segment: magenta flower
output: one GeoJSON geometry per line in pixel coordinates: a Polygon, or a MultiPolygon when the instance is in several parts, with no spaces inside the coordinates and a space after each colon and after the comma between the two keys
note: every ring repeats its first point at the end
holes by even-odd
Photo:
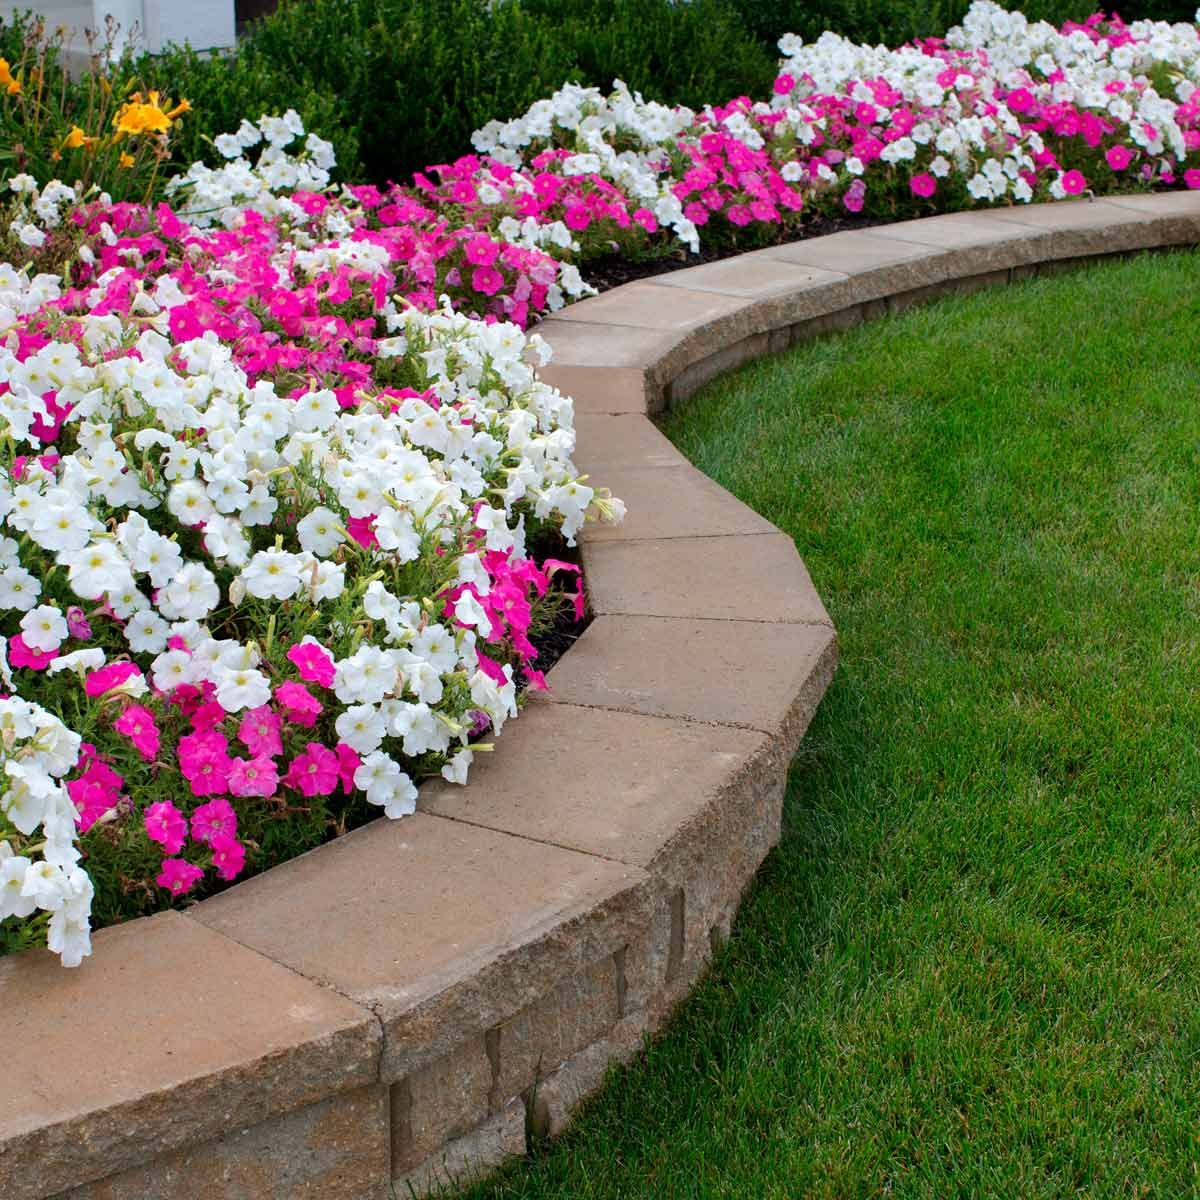
{"type": "Polygon", "coordinates": [[[278,788],[278,772],[274,759],[266,755],[261,755],[248,760],[233,758],[229,774],[229,789],[234,796],[250,796],[269,797],[274,795],[278,788]]]}
{"type": "Polygon", "coordinates": [[[310,742],[304,751],[293,760],[284,778],[284,782],[309,797],[332,794],[339,780],[339,759],[337,754],[317,742],[310,742]]]}
{"type": "Polygon", "coordinates": [[[164,859],[159,875],[156,879],[157,884],[177,896],[187,893],[203,875],[203,871],[185,860],[176,858],[164,859]]]}
{"type": "Polygon", "coordinates": [[[1111,169],[1118,172],[1126,169],[1133,158],[1132,152],[1125,145],[1117,144],[1109,148],[1105,153],[1105,159],[1111,169]]]}
{"type": "Polygon", "coordinates": [[[210,844],[215,836],[222,835],[233,836],[237,829],[237,814],[225,798],[219,798],[197,807],[191,815],[190,824],[192,837],[199,842],[210,844]]]}
{"type": "Polygon", "coordinates": [[[327,688],[333,685],[335,674],[333,655],[315,641],[304,641],[293,645],[287,652],[287,657],[296,667],[302,679],[327,688]]]}
{"type": "Polygon", "coordinates": [[[911,177],[909,183],[910,189],[914,195],[923,198],[931,198],[937,190],[937,182],[935,177],[928,173],[919,173],[911,177]]]}
{"type": "Polygon", "coordinates": [[[223,735],[214,730],[180,737],[177,753],[181,771],[195,796],[220,795],[228,791],[229,772],[232,765],[228,752],[228,743],[223,735]]]}
{"type": "Polygon", "coordinates": [[[234,838],[224,834],[217,834],[212,840],[211,845],[213,864],[222,880],[232,881],[244,868],[246,853],[245,846],[234,838]]]}
{"type": "Polygon", "coordinates": [[[471,285],[473,289],[487,296],[492,296],[498,293],[504,285],[504,278],[501,272],[492,267],[480,267],[473,271],[471,278],[471,285]]]}
{"type": "Polygon", "coordinates": [[[283,716],[290,721],[307,728],[313,725],[323,709],[322,705],[302,684],[288,681],[277,686],[275,690],[275,698],[283,712],[283,716]]]}
{"type": "Polygon", "coordinates": [[[281,719],[267,704],[247,711],[239,724],[238,737],[254,756],[273,756],[282,753],[282,741],[280,735],[281,719]]]}
{"type": "Polygon", "coordinates": [[[143,815],[143,823],[147,836],[153,841],[161,845],[169,856],[176,854],[181,850],[187,834],[187,822],[182,813],[169,800],[155,803],[148,806],[143,815]]]}
{"type": "Polygon", "coordinates": [[[7,650],[9,663],[13,667],[25,667],[35,670],[43,670],[60,655],[58,651],[42,652],[29,647],[24,641],[20,634],[9,638],[7,650]]]}
{"type": "Polygon", "coordinates": [[[1077,170],[1069,170],[1063,174],[1061,181],[1064,191],[1070,195],[1078,195],[1084,191],[1087,185],[1086,179],[1082,173],[1077,170]]]}
{"type": "Polygon", "coordinates": [[[1200,189],[1200,169],[1195,168],[1191,168],[1184,171],[1183,176],[1184,182],[1187,187],[1194,190],[1200,189]]]}
{"type": "Polygon", "coordinates": [[[90,673],[85,682],[85,692],[90,697],[96,697],[122,685],[133,677],[139,677],[143,674],[133,662],[117,662],[109,664],[90,673]]]}
{"type": "Polygon", "coordinates": [[[354,790],[354,774],[363,761],[357,751],[344,742],[339,742],[336,748],[338,764],[339,779],[344,793],[349,796],[354,790]]]}
{"type": "Polygon", "coordinates": [[[128,737],[145,761],[153,761],[157,755],[160,747],[160,734],[153,713],[143,705],[133,704],[128,707],[122,715],[113,722],[114,729],[128,737]]]}

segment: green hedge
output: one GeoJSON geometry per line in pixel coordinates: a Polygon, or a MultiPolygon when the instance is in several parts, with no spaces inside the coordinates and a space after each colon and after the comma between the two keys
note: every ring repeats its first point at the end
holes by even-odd
{"type": "Polygon", "coordinates": [[[236,126],[242,116],[294,106],[312,127],[333,140],[345,172],[383,181],[469,152],[471,131],[493,118],[514,115],[570,79],[608,88],[616,76],[664,101],[697,105],[749,91],[763,94],[773,75],[773,53],[746,30],[727,0],[698,0],[682,5],[666,0],[508,0],[490,5],[484,0],[284,0],[277,12],[254,26],[235,57],[205,60],[188,51],[177,51],[139,63],[144,76],[189,97],[197,111],[182,149],[186,156],[205,156],[204,138],[236,126]]]}

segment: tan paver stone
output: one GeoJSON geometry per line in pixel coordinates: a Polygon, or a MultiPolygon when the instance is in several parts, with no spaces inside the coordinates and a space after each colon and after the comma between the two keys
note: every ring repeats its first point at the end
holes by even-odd
{"type": "Polygon", "coordinates": [[[590,605],[595,615],[639,615],[832,624],[791,538],[781,532],[761,535],[624,541],[584,540],[583,561],[590,605]]]}
{"type": "Polygon", "coordinates": [[[434,1195],[442,1198],[473,1181],[484,1177],[508,1159],[525,1154],[525,1105],[518,1099],[469,1134],[450,1143],[415,1170],[393,1178],[392,1195],[398,1200],[434,1195]]]}
{"type": "MultiPolygon", "coordinates": [[[[873,236],[894,239],[947,250],[970,248],[1018,240],[1029,235],[1030,227],[1021,228],[1015,219],[997,220],[993,215],[993,210],[950,213],[874,227],[870,231],[873,236]]],[[[1016,216],[1025,209],[1015,209],[1011,212],[1016,216]]]]}
{"type": "Polygon", "coordinates": [[[570,306],[555,316],[554,321],[597,323],[632,327],[640,330],[685,331],[711,325],[718,321],[725,322],[747,308],[749,303],[745,297],[709,291],[691,290],[678,285],[667,290],[649,280],[622,285],[590,300],[585,304],[570,306]]]}
{"type": "Polygon", "coordinates": [[[385,1200],[389,1175],[387,1089],[376,1085],[352,1091],[199,1146],[165,1155],[148,1164],[61,1195],[58,1200],[330,1200],[385,1200]]]}
{"type": "Polygon", "coordinates": [[[549,674],[548,702],[587,705],[645,714],[748,727],[782,737],[783,744],[794,749],[832,675],[836,657],[835,633],[827,626],[670,618],[615,616],[597,618],[549,674]]]}
{"type": "Polygon", "coordinates": [[[567,977],[548,994],[501,1025],[494,1033],[498,1071],[493,1094],[494,1107],[499,1108],[515,1097],[525,1094],[566,1059],[602,1037],[617,1022],[619,1003],[618,977],[614,954],[567,977]]]}
{"type": "Polygon", "coordinates": [[[673,331],[634,328],[626,325],[608,325],[555,316],[542,321],[535,329],[553,348],[553,360],[546,370],[553,371],[566,366],[601,368],[646,368],[656,363],[678,344],[679,334],[673,331]]]}
{"type": "Polygon", "coordinates": [[[393,1174],[413,1168],[425,1161],[444,1143],[465,1135],[487,1119],[494,1071],[481,1033],[468,1040],[449,1054],[397,1084],[391,1090],[391,1162],[393,1174]]]}
{"type": "MultiPolygon", "coordinates": [[[[384,1025],[381,1078],[392,1083],[448,1053],[467,1038],[502,1021],[536,1000],[559,978],[628,942],[627,924],[640,928],[645,920],[644,874],[633,867],[420,813],[395,822],[383,818],[189,909],[189,916],[373,1009],[384,1025]]],[[[518,725],[506,732],[505,753],[527,765],[518,725]]]]}
{"type": "Polygon", "coordinates": [[[1189,214],[1169,209],[1141,208],[1114,200],[1099,200],[1036,204],[1021,208],[992,210],[991,215],[997,220],[1014,222],[1043,231],[1048,236],[1028,242],[1029,253],[1039,260],[1052,260],[1117,253],[1167,244],[1193,242],[1196,237],[1196,222],[1189,214]]]}
{"type": "Polygon", "coordinates": [[[94,955],[76,970],[64,970],[50,952],[35,951],[0,961],[0,1006],[6,1014],[5,1086],[0,1087],[0,1172],[5,1200],[41,1197],[122,1171],[180,1146],[202,1142],[374,1080],[380,1047],[379,1025],[368,1011],[177,913],[169,912],[99,932],[94,955]]]}
{"type": "Polygon", "coordinates": [[[693,823],[706,821],[709,809],[733,803],[760,780],[758,759],[767,748],[767,738],[758,732],[557,703],[531,702],[521,715],[523,755],[495,754],[477,758],[469,789],[433,780],[421,790],[420,807],[433,813],[649,868],[670,841],[693,823]],[[531,778],[528,763],[539,763],[531,778]],[[569,777],[569,789],[560,783],[569,777]]]}
{"type": "Polygon", "coordinates": [[[647,397],[644,377],[641,368],[592,366],[576,366],[552,362],[546,366],[538,369],[538,375],[547,383],[573,398],[576,413],[622,413],[643,414],[647,413],[647,397]]]}
{"type": "MultiPolygon", "coordinates": [[[[937,248],[883,236],[875,230],[837,233],[826,237],[807,239],[770,248],[760,253],[780,260],[818,268],[855,278],[884,268],[905,264],[917,270],[922,260],[937,258],[937,248]]],[[[917,286],[936,280],[920,279],[903,286],[917,286]]]]}
{"type": "Polygon", "coordinates": [[[1192,190],[1153,194],[1135,194],[1107,197],[1106,202],[1118,208],[1134,210],[1155,218],[1171,218],[1176,217],[1190,219],[1194,236],[1200,236],[1200,192],[1192,190]]]}
{"type": "Polygon", "coordinates": [[[775,533],[773,525],[689,464],[680,466],[648,469],[602,469],[602,477],[596,480],[626,503],[628,511],[624,521],[615,526],[588,524],[584,536],[589,542],[624,541],[651,538],[674,538],[775,533]]]}
{"type": "Polygon", "coordinates": [[[654,286],[687,289],[693,291],[708,291],[755,300],[845,282],[846,275],[782,260],[762,251],[744,254],[655,277],[645,282],[654,286]]]}
{"type": "Polygon", "coordinates": [[[607,486],[607,473],[616,469],[641,469],[685,466],[688,462],[652,422],[643,416],[579,414],[576,418],[577,446],[573,459],[582,472],[596,473],[592,482],[607,486]]]}

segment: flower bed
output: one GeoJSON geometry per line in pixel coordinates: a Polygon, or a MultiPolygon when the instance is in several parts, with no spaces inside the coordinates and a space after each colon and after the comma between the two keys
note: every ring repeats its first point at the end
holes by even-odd
{"type": "MultiPolygon", "coordinates": [[[[2,249],[32,266],[0,273],[0,409],[7,422],[0,578],[8,698],[0,701],[8,789],[0,806],[0,913],[8,949],[46,942],[72,964],[88,952],[91,909],[110,921],[158,907],[203,885],[279,859],[378,808],[395,817],[413,810],[416,778],[438,774],[463,783],[480,735],[515,714],[516,674],[540,684],[529,635],[562,562],[530,560],[525,541],[557,529],[571,542],[587,515],[618,517],[622,507],[574,471],[571,404],[528,365],[543,347],[520,328],[588,291],[576,264],[617,247],[634,256],[710,238],[740,245],[780,240],[801,227],[806,214],[848,210],[894,215],[1134,187],[1200,186],[1200,38],[1195,27],[1092,22],[1055,31],[981,2],[945,40],[892,52],[851,46],[830,34],[807,48],[789,39],[771,102],[736,101],[698,113],[568,86],[518,119],[479,130],[475,154],[417,176],[411,187],[329,189],[330,148],[287,113],[218,139],[227,167],[194,167],[166,188],[171,204],[116,203],[87,191],[18,175],[2,249]]],[[[163,114],[151,96],[128,133],[166,132],[179,109],[163,114]]]]}

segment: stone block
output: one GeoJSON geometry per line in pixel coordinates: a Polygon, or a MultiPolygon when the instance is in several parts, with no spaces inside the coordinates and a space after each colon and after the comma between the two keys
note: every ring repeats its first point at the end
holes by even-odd
{"type": "Polygon", "coordinates": [[[523,1100],[517,1099],[473,1131],[448,1144],[418,1167],[392,1179],[392,1191],[397,1200],[408,1200],[431,1195],[442,1195],[484,1178],[510,1158],[522,1156],[526,1150],[526,1110],[523,1100]]]}
{"type": "Polygon", "coordinates": [[[683,466],[688,461],[650,420],[643,416],[628,414],[617,415],[578,413],[575,422],[577,445],[572,459],[583,473],[594,473],[594,482],[606,486],[608,474],[613,470],[652,469],[683,466]]]}
{"type": "MultiPolygon", "coordinates": [[[[499,1024],[544,995],[548,980],[560,979],[628,943],[630,930],[645,926],[646,876],[637,868],[419,812],[396,822],[382,818],[188,910],[192,920],[236,935],[241,942],[371,1008],[384,1026],[381,1081],[392,1084],[443,1057],[471,1036],[499,1024]]],[[[504,753],[527,767],[519,720],[505,732],[504,753]]]]}
{"type": "Polygon", "coordinates": [[[681,370],[664,379],[667,407],[673,407],[683,402],[713,380],[769,352],[770,348],[770,332],[763,331],[751,333],[730,345],[717,348],[712,352],[685,365],[680,363],[681,370]]]}
{"type": "Polygon", "coordinates": [[[615,956],[609,956],[561,982],[548,994],[499,1027],[495,1035],[498,1072],[492,1096],[493,1107],[499,1107],[534,1086],[568,1057],[599,1039],[618,1019],[618,977],[615,956]]]}
{"type": "Polygon", "coordinates": [[[596,525],[588,526],[586,538],[593,543],[653,538],[677,538],[727,536],[738,534],[764,534],[776,532],[773,525],[688,463],[677,466],[645,469],[600,468],[598,479],[627,504],[628,512],[625,520],[618,526],[596,525]]]}
{"type": "Polygon", "coordinates": [[[637,615],[832,624],[791,538],[779,532],[754,536],[724,536],[623,541],[583,540],[583,560],[591,610],[596,615],[637,615]]]}
{"type": "Polygon", "coordinates": [[[575,414],[625,414],[644,415],[648,410],[648,401],[644,376],[640,368],[572,365],[552,361],[549,365],[539,368],[537,373],[543,381],[574,399],[575,414]]]}
{"type": "Polygon", "coordinates": [[[246,1129],[235,1130],[204,1145],[163,1155],[146,1165],[64,1193],[58,1200],[309,1200],[386,1200],[389,1175],[387,1091],[377,1084],[346,1093],[246,1129]]]}
{"type": "Polygon", "coordinates": [[[570,1058],[538,1083],[532,1097],[530,1127],[536,1137],[553,1137],[563,1132],[580,1106],[601,1087],[613,1065],[625,1065],[635,1057],[643,1045],[645,1033],[645,1018],[641,1014],[617,1022],[607,1035],[570,1058]]]}
{"type": "Polygon", "coordinates": [[[598,617],[550,672],[547,702],[574,704],[760,730],[780,738],[780,752],[791,756],[832,676],[836,658],[836,637],[829,626],[630,616],[598,617]]]}
{"type": "Polygon", "coordinates": [[[679,331],[706,328],[719,322],[725,324],[748,307],[749,301],[745,296],[689,289],[685,277],[674,287],[664,288],[651,279],[630,283],[610,290],[584,304],[571,306],[556,314],[554,321],[598,323],[644,330],[679,331]]]}
{"type": "Polygon", "coordinates": [[[647,868],[657,860],[666,846],[683,832],[712,825],[710,810],[735,807],[783,767],[760,732],[532,700],[520,718],[528,758],[498,753],[477,759],[469,788],[432,780],[422,789],[419,805],[439,815],[647,868]],[[539,762],[539,770],[530,776],[528,761],[539,762]]]}
{"type": "Polygon", "coordinates": [[[450,1053],[429,1066],[412,1074],[391,1088],[391,1139],[393,1172],[415,1168],[445,1143],[465,1135],[489,1117],[489,1100],[493,1082],[493,1068],[482,1033],[469,1039],[450,1053]]]}
{"type": "Polygon", "coordinates": [[[101,931],[95,938],[95,954],[76,970],[65,970],[49,951],[34,951],[0,960],[0,1006],[6,1014],[5,1086],[0,1088],[0,1172],[5,1200],[30,1200],[115,1174],[182,1147],[204,1142],[375,1081],[380,1047],[379,1025],[368,1010],[178,913],[168,912],[101,931]]]}

